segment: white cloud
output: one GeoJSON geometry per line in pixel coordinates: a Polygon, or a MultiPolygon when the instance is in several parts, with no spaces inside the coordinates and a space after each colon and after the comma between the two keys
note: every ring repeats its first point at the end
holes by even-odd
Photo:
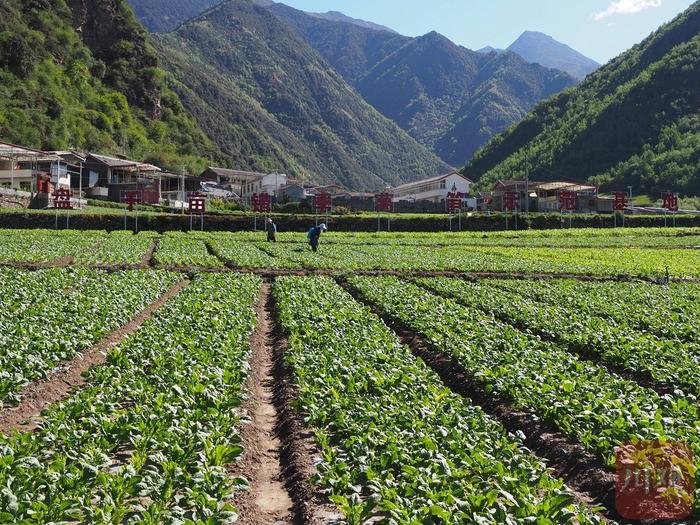
{"type": "Polygon", "coordinates": [[[614,15],[634,14],[651,8],[656,8],[661,6],[663,0],[614,0],[604,11],[594,14],[594,20],[599,21],[614,15]]]}

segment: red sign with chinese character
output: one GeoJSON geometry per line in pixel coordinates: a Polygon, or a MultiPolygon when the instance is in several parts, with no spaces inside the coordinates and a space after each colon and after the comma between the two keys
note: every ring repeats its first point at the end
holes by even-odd
{"type": "Polygon", "coordinates": [[[518,210],[519,200],[519,192],[505,192],[503,196],[504,202],[504,209],[508,211],[518,210]]]}
{"type": "Polygon", "coordinates": [[[329,212],[332,208],[332,196],[327,193],[319,193],[314,196],[314,208],[317,213],[325,213],[329,212]]]}
{"type": "Polygon", "coordinates": [[[628,204],[628,192],[615,192],[613,195],[613,209],[616,211],[623,211],[627,208],[628,204]]]}
{"type": "Polygon", "coordinates": [[[690,516],[694,507],[695,476],[696,468],[690,447],[682,443],[669,441],[663,442],[655,440],[624,443],[618,449],[616,456],[616,509],[623,518],[630,520],[681,520],[690,516]]]}
{"type": "Polygon", "coordinates": [[[123,192],[123,201],[128,205],[128,209],[130,212],[133,211],[133,207],[137,204],[141,204],[143,201],[142,191],[138,190],[132,190],[123,192]]]}
{"type": "Polygon", "coordinates": [[[269,213],[271,210],[271,196],[267,193],[262,193],[260,194],[254,194],[251,198],[251,203],[254,212],[269,213]]]}
{"type": "Polygon", "coordinates": [[[559,205],[561,210],[565,210],[572,211],[576,210],[577,201],[577,197],[576,192],[566,190],[562,190],[559,194],[559,205]]]}
{"type": "Polygon", "coordinates": [[[375,205],[376,211],[381,212],[393,212],[393,194],[387,193],[380,193],[375,196],[375,205]]]}
{"type": "Polygon", "coordinates": [[[198,193],[192,193],[190,196],[188,201],[189,213],[197,213],[201,214],[205,213],[206,207],[206,198],[198,193]]]}
{"type": "Polygon", "coordinates": [[[71,201],[72,193],[69,189],[63,188],[59,188],[53,193],[54,207],[56,209],[74,209],[71,201]]]}
{"type": "Polygon", "coordinates": [[[466,194],[461,192],[449,192],[447,195],[446,204],[448,213],[459,211],[463,208],[463,199],[466,198],[466,194]]]}
{"type": "Polygon", "coordinates": [[[664,208],[670,211],[675,212],[679,210],[679,200],[677,195],[672,193],[663,193],[663,208],[664,208]]]}

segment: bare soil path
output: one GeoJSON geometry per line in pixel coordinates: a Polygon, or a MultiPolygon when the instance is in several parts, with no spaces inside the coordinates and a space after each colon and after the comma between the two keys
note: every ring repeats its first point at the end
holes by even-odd
{"type": "Polygon", "coordinates": [[[64,399],[74,391],[84,386],[89,380],[82,374],[91,368],[105,363],[108,350],[122,342],[141,327],[160,308],[189,284],[190,280],[184,279],[178,282],[126,324],[108,335],[97,343],[74,357],[71,361],[62,363],[50,373],[47,379],[31,383],[21,393],[22,397],[19,406],[0,408],[0,432],[7,434],[13,430],[30,431],[36,427],[41,419],[41,412],[49,406],[64,399]]]}
{"type": "Polygon", "coordinates": [[[250,483],[250,489],[246,492],[238,494],[234,499],[234,504],[240,511],[240,523],[246,525],[294,523],[293,501],[286,489],[281,466],[281,458],[282,442],[276,431],[278,416],[277,410],[273,400],[275,388],[273,374],[273,325],[269,308],[270,283],[263,284],[257,306],[258,322],[250,340],[251,348],[250,369],[247,385],[250,396],[243,407],[252,420],[241,430],[245,455],[235,468],[235,473],[246,477],[250,483]]]}

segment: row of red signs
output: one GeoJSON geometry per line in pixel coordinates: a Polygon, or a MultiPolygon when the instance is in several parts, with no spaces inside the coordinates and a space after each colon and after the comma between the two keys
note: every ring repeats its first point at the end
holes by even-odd
{"type": "MultiPolygon", "coordinates": [[[[204,214],[206,211],[206,197],[196,192],[190,194],[188,201],[188,212],[192,214],[204,214]]],[[[129,190],[122,193],[122,202],[126,204],[130,212],[133,211],[135,205],[140,204],[144,202],[143,193],[139,190],[129,190]]]]}
{"type": "MultiPolygon", "coordinates": [[[[563,190],[559,192],[559,206],[561,210],[575,211],[577,206],[577,193],[572,191],[563,190]]],[[[614,211],[624,211],[629,205],[629,197],[627,192],[613,192],[613,207],[614,211]]],[[[508,211],[513,211],[518,209],[520,196],[518,192],[505,192],[503,197],[504,209],[508,211]]],[[[679,210],[679,206],[678,195],[671,193],[664,193],[662,207],[667,210],[674,212],[679,210]]]]}
{"type": "MultiPolygon", "coordinates": [[[[73,209],[71,198],[73,194],[69,189],[59,188],[53,193],[54,209],[73,209]]],[[[271,209],[271,196],[266,193],[252,195],[251,204],[255,212],[269,213],[271,209]]],[[[313,207],[316,213],[328,213],[332,208],[332,195],[325,193],[314,195],[313,207]]],[[[575,211],[577,203],[577,192],[562,190],[559,194],[559,205],[562,210],[575,211]]],[[[463,201],[467,194],[458,192],[450,192],[446,198],[447,212],[451,213],[462,209],[463,201]]],[[[206,198],[197,193],[192,193],[188,200],[188,206],[189,212],[203,214],[206,210],[206,198]]],[[[393,212],[393,195],[389,193],[380,193],[375,196],[376,206],[376,211],[385,212],[393,212]]],[[[519,192],[505,192],[503,196],[503,206],[506,211],[518,210],[520,197],[519,192]]],[[[123,202],[127,204],[129,211],[133,211],[133,206],[143,202],[142,192],[138,191],[125,191],[123,195],[123,202]]],[[[613,192],[613,210],[618,211],[624,211],[628,205],[628,192],[613,192]]],[[[663,193],[663,208],[673,212],[680,210],[678,196],[673,193],[663,193]]]]}
{"type": "MultiPolygon", "coordinates": [[[[267,193],[253,194],[250,201],[254,212],[259,213],[270,213],[272,202],[271,196],[267,193]]],[[[313,202],[312,206],[315,212],[319,214],[331,212],[333,199],[332,195],[328,193],[320,193],[313,196],[313,202]]],[[[389,212],[393,211],[393,195],[389,193],[380,193],[375,196],[376,206],[376,210],[382,212],[389,212]]]]}

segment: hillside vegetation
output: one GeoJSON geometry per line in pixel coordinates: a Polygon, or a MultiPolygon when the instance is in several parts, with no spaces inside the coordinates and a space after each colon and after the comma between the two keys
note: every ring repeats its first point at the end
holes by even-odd
{"type": "Polygon", "coordinates": [[[198,15],[207,9],[219,3],[222,0],[129,0],[134,12],[144,26],[153,32],[167,32],[173,30],[183,22],[198,15]]]}
{"type": "Polygon", "coordinates": [[[123,0],[6,0],[0,4],[0,136],[3,140],[41,149],[77,148],[108,153],[119,153],[172,166],[187,165],[198,168],[206,163],[203,157],[218,157],[219,149],[195,126],[177,96],[166,87],[167,75],[158,67],[156,55],[146,40],[146,34],[123,0]]]}
{"type": "Polygon", "coordinates": [[[183,100],[199,125],[239,167],[263,170],[284,170],[290,175],[327,182],[335,182],[354,189],[375,189],[439,173],[448,168],[445,164],[366,103],[304,40],[267,10],[246,0],[229,0],[167,34],[153,35],[164,65],[176,78],[173,88],[183,100]]]}
{"type": "Polygon", "coordinates": [[[689,195],[700,195],[700,41],[700,2],[696,2],[685,12],[642,42],[590,75],[579,87],[567,91],[540,105],[519,124],[496,138],[478,153],[463,171],[468,176],[485,184],[503,178],[523,178],[528,170],[531,180],[571,179],[578,181],[590,180],[605,189],[625,189],[629,184],[639,193],[655,194],[670,189],[689,195]]]}

